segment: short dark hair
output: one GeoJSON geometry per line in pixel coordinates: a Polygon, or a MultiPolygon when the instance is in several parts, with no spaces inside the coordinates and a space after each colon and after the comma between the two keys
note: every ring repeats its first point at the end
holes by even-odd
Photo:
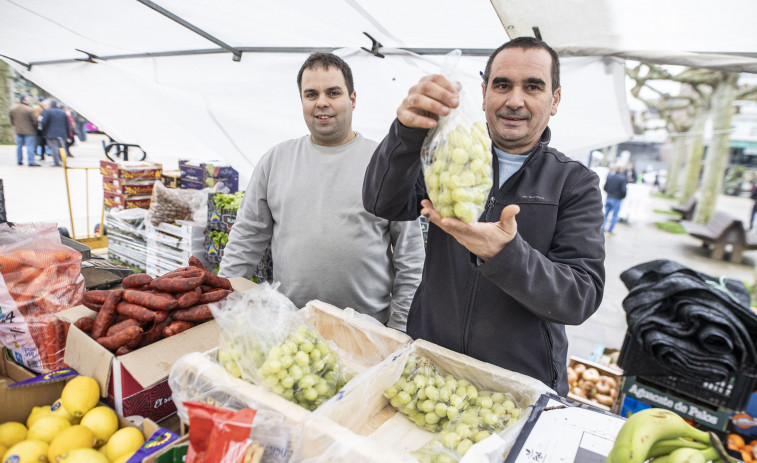
{"type": "Polygon", "coordinates": [[[28,94],[24,93],[23,93],[19,95],[18,100],[21,103],[25,103],[23,102],[31,97],[28,94]]]}
{"type": "Polygon", "coordinates": [[[483,76],[484,81],[488,86],[492,63],[497,55],[503,50],[511,48],[532,49],[542,49],[546,51],[550,54],[552,61],[551,75],[552,83],[552,92],[556,91],[560,86],[560,68],[559,57],[555,51],[543,41],[533,37],[527,36],[517,37],[505,43],[495,50],[490,56],[487,62],[483,76]]]}
{"type": "Polygon", "coordinates": [[[348,64],[339,57],[331,53],[315,52],[309,56],[307,60],[303,64],[300,69],[297,76],[297,83],[300,93],[302,89],[301,86],[302,76],[305,69],[314,69],[320,67],[327,70],[331,67],[335,67],[341,71],[344,77],[348,93],[350,96],[354,91],[354,83],[352,73],[348,64]]]}

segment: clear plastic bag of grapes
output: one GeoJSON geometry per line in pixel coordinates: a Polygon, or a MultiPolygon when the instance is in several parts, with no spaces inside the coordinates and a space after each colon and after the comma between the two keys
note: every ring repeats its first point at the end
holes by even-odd
{"type": "MultiPolygon", "coordinates": [[[[468,223],[475,223],[483,211],[493,182],[492,172],[491,141],[480,108],[476,106],[469,89],[464,87],[459,90],[459,106],[451,110],[450,115],[440,118],[436,127],[429,131],[422,146],[421,157],[427,193],[435,208],[442,217],[454,217],[468,223]]],[[[458,81],[458,62],[461,54],[460,50],[454,50],[447,55],[442,73],[452,84],[458,81]]]]}
{"type": "Polygon", "coordinates": [[[248,291],[231,293],[224,302],[210,307],[221,329],[218,356],[220,364],[232,375],[260,385],[282,397],[300,405],[309,410],[313,410],[341,389],[352,376],[345,368],[336,351],[325,341],[314,327],[299,313],[291,301],[269,284],[263,283],[248,291]]]}
{"type": "Polygon", "coordinates": [[[477,399],[478,393],[477,388],[464,379],[459,379],[440,370],[426,357],[410,355],[400,378],[391,386],[384,391],[384,395],[389,399],[390,405],[406,416],[420,427],[432,432],[438,432],[445,428],[448,423],[469,407],[469,404],[477,399]]]}

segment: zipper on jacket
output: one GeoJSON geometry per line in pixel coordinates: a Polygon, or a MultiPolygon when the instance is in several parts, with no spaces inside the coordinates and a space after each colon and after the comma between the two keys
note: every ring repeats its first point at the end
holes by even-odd
{"type": "Polygon", "coordinates": [[[470,293],[470,297],[466,308],[466,312],[463,325],[463,336],[461,349],[461,353],[468,355],[469,351],[469,338],[470,326],[472,322],[472,315],[477,288],[479,280],[479,272],[474,272],[474,278],[470,293]]]}
{"type": "Polygon", "coordinates": [[[553,347],[552,336],[545,321],[540,322],[547,346],[547,350],[551,372],[552,373],[551,378],[550,387],[555,391],[557,387],[557,373],[556,369],[554,365],[553,352],[553,347]]]}

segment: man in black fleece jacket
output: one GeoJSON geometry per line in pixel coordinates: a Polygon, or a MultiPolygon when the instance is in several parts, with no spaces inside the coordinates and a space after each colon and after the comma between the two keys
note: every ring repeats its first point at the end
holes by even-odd
{"type": "Polygon", "coordinates": [[[396,119],[368,165],[363,188],[363,204],[368,211],[390,220],[413,220],[421,213],[430,219],[423,279],[410,308],[407,333],[484,361],[536,378],[563,395],[567,394],[567,339],[564,324],[580,324],[593,314],[601,302],[604,284],[604,238],[602,232],[602,199],[597,175],[585,166],[548,146],[550,135],[548,118],[556,113],[561,96],[558,55],[542,41],[522,36],[504,44],[490,56],[483,77],[484,110],[492,143],[493,186],[483,215],[472,225],[453,218],[441,218],[426,194],[419,153],[428,130],[460,103],[456,87],[440,75],[426,76],[413,87],[398,109],[396,119]]]}

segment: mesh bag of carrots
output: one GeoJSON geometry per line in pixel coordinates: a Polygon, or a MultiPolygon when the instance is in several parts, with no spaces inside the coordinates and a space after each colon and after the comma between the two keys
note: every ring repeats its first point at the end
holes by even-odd
{"type": "Polygon", "coordinates": [[[84,278],[81,274],[82,254],[60,243],[60,236],[55,223],[0,224],[0,342],[12,351],[16,361],[39,373],[62,368],[67,329],[67,325],[56,317],[56,313],[81,303],[85,288],[84,278]]]}

